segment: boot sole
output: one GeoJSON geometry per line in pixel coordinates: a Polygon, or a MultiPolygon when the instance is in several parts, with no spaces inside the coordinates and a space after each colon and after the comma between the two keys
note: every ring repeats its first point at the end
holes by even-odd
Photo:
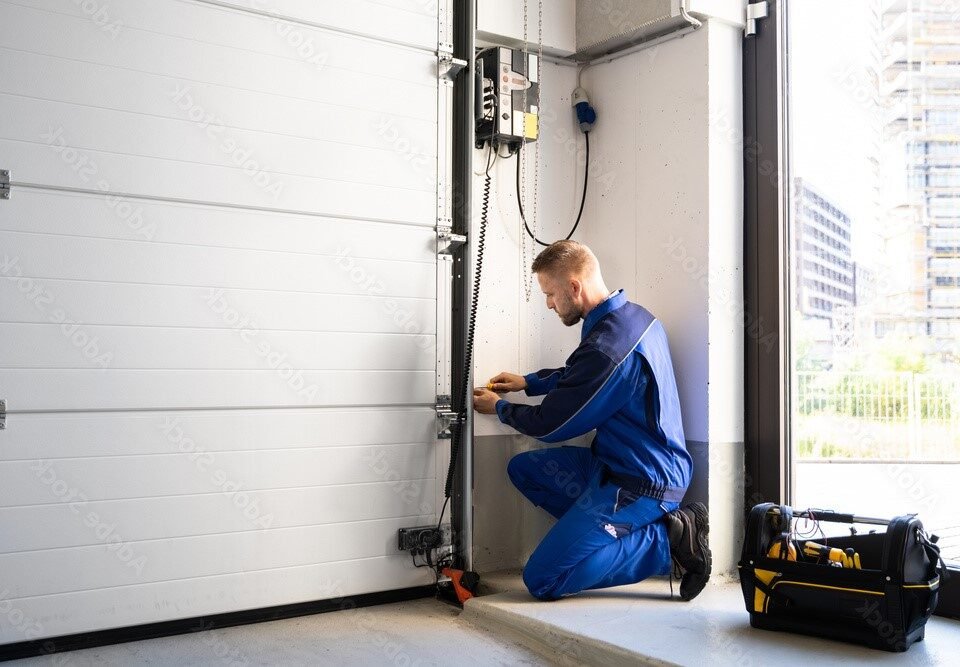
{"type": "Polygon", "coordinates": [[[681,591],[680,598],[685,601],[690,601],[702,592],[709,580],[712,570],[712,553],[708,546],[709,524],[708,512],[706,506],[702,503],[694,503],[687,508],[693,513],[697,534],[697,544],[701,550],[701,554],[705,564],[703,573],[697,573],[692,581],[692,587],[688,587],[686,591],[681,591]]]}

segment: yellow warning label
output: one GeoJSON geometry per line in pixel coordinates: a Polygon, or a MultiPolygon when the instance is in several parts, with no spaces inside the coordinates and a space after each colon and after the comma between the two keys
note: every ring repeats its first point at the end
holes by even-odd
{"type": "Polygon", "coordinates": [[[524,122],[525,138],[531,140],[535,140],[538,138],[539,126],[538,128],[539,122],[538,115],[531,113],[524,113],[524,122]]]}

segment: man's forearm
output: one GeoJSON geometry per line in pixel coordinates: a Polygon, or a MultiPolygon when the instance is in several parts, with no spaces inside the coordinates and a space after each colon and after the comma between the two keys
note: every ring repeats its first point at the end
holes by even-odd
{"type": "Polygon", "coordinates": [[[556,387],[557,381],[565,368],[548,368],[533,372],[524,376],[527,386],[525,390],[526,395],[531,396],[539,396],[544,395],[556,387]]]}

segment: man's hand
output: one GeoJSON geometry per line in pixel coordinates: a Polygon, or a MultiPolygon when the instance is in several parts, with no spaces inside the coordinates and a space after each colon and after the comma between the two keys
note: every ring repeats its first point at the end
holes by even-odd
{"type": "Polygon", "coordinates": [[[488,389],[498,393],[504,393],[524,390],[527,386],[527,382],[523,376],[506,372],[502,372],[489,380],[488,389]]]}
{"type": "Polygon", "coordinates": [[[473,397],[474,410],[482,414],[496,414],[496,402],[500,400],[500,396],[492,391],[482,387],[474,388],[473,397]]]}

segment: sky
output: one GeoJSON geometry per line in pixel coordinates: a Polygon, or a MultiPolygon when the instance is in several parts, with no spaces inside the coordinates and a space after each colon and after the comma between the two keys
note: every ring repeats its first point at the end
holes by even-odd
{"type": "Polygon", "coordinates": [[[869,67],[875,48],[874,28],[867,18],[871,0],[803,0],[789,3],[789,45],[790,117],[792,134],[791,149],[793,176],[802,176],[853,219],[852,246],[855,261],[870,266],[876,265],[877,255],[877,211],[874,206],[875,173],[868,157],[874,153],[878,137],[873,119],[876,109],[871,98],[870,83],[864,70],[869,67]]]}

